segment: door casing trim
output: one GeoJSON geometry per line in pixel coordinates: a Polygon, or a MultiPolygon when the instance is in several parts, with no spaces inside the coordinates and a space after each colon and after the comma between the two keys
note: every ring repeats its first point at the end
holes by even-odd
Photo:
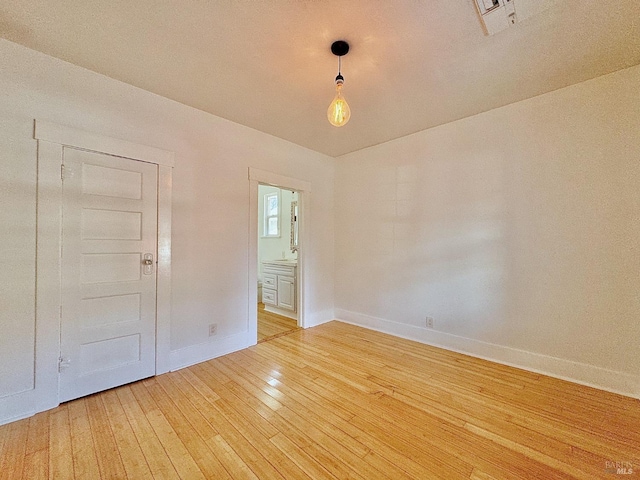
{"type": "Polygon", "coordinates": [[[35,413],[59,405],[59,385],[58,358],[60,354],[61,280],[62,186],[61,167],[63,160],[63,148],[66,146],[158,165],[158,195],[156,303],[156,375],[170,371],[171,277],[171,220],[173,152],[108,137],[61,125],[34,120],[34,138],[38,143],[38,152],[36,256],[36,334],[35,389],[36,396],[35,413]]]}
{"type": "Polygon", "coordinates": [[[248,330],[251,344],[257,343],[257,277],[258,221],[258,184],[264,184],[297,191],[299,195],[299,224],[300,246],[298,250],[297,284],[296,286],[298,306],[298,325],[303,328],[307,328],[307,302],[305,301],[308,282],[305,280],[306,266],[308,259],[308,242],[309,209],[312,186],[311,182],[306,181],[250,167],[248,173],[250,192],[248,276],[248,330]]]}

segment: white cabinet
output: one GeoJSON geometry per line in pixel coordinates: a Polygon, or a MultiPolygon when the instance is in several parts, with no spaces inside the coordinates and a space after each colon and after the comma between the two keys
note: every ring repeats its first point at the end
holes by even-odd
{"type": "Polygon", "coordinates": [[[292,316],[291,312],[295,313],[297,311],[296,300],[296,284],[297,264],[292,261],[272,261],[270,262],[263,262],[263,281],[262,300],[265,305],[265,309],[291,317],[296,319],[296,315],[292,316]]]}

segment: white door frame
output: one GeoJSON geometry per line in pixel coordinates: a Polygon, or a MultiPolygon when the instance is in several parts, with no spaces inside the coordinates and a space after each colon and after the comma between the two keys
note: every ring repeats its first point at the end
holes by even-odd
{"type": "Polygon", "coordinates": [[[132,159],[158,165],[158,228],[156,320],[156,375],[170,371],[171,256],[171,203],[174,156],[172,152],[91,133],[62,125],[35,120],[34,137],[38,142],[38,153],[36,259],[37,284],[36,289],[36,389],[40,389],[37,412],[59,405],[58,388],[59,383],[58,360],[60,353],[61,263],[60,254],[61,244],[62,184],[61,167],[63,160],[63,147],[67,146],[104,154],[132,159]]]}
{"type": "Polygon", "coordinates": [[[298,325],[306,329],[306,286],[309,282],[305,282],[305,266],[307,261],[309,244],[306,226],[309,220],[309,209],[305,206],[310,205],[311,191],[311,183],[309,182],[250,167],[248,172],[250,187],[249,243],[248,288],[248,331],[251,344],[257,343],[257,285],[258,275],[257,271],[258,251],[258,184],[269,185],[298,192],[299,224],[299,230],[300,246],[298,250],[298,260],[296,285],[298,308],[298,325]]]}

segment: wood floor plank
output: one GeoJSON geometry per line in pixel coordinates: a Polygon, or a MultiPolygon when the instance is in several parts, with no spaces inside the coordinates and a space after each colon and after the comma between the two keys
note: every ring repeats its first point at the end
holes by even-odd
{"type": "Polygon", "coordinates": [[[299,381],[288,382],[284,383],[280,382],[281,386],[293,388],[291,389],[309,400],[302,400],[303,404],[309,401],[316,405],[321,405],[332,412],[333,415],[345,420],[352,418],[355,414],[342,408],[330,399],[315,392],[307,386],[307,377],[303,375],[298,375],[297,366],[288,364],[287,362],[280,360],[275,363],[274,356],[268,355],[254,348],[240,352],[243,355],[249,356],[262,365],[262,369],[267,371],[269,375],[273,375],[274,371],[278,373],[278,378],[281,378],[283,369],[287,371],[287,380],[292,378],[299,381]],[[265,367],[268,361],[272,362],[270,367],[265,367]]]}
{"type": "MultiPolygon", "coordinates": [[[[276,401],[277,408],[274,408],[273,412],[269,419],[279,430],[286,433],[300,448],[309,450],[313,457],[327,469],[333,472],[340,478],[361,478],[355,472],[351,471],[329,455],[320,447],[312,442],[304,432],[281,417],[274,413],[283,407],[276,401]]],[[[238,383],[234,381],[221,384],[237,392],[239,397],[248,398],[253,396],[256,401],[262,402],[266,405],[274,406],[271,402],[265,401],[265,393],[259,388],[255,386],[245,379],[236,375],[238,383]]],[[[198,373],[203,376],[216,372],[219,367],[221,373],[233,371],[226,366],[221,364],[216,364],[215,369],[210,365],[206,373],[203,368],[199,369],[198,373]]],[[[209,377],[208,382],[215,382],[215,379],[209,377]]]]}
{"type": "MultiPolygon", "coordinates": [[[[269,407],[255,397],[246,395],[242,392],[238,394],[235,390],[236,383],[232,381],[221,383],[217,377],[219,375],[214,375],[213,370],[209,365],[195,365],[189,369],[181,371],[188,379],[192,383],[196,381],[208,388],[220,393],[224,398],[228,398],[227,390],[234,395],[249,406],[259,416],[267,420],[272,417],[274,413],[273,409],[269,407]]],[[[274,432],[263,432],[268,438],[276,433],[274,432]]]]}
{"type": "Polygon", "coordinates": [[[314,402],[308,398],[289,388],[277,379],[273,378],[267,373],[262,370],[262,365],[254,361],[248,356],[235,355],[232,360],[236,370],[243,369],[248,374],[255,377],[258,381],[268,384],[283,394],[280,398],[281,403],[304,416],[314,427],[320,429],[340,442],[342,446],[348,449],[358,456],[363,457],[370,452],[369,448],[352,436],[345,433],[341,428],[347,425],[346,421],[337,426],[335,421],[330,420],[335,414],[335,410],[328,406],[314,402]]]}
{"type": "Polygon", "coordinates": [[[254,480],[258,478],[251,469],[240,457],[220,434],[213,438],[219,450],[224,451],[224,455],[220,457],[222,462],[228,467],[234,480],[254,480]]]}
{"type": "Polygon", "coordinates": [[[293,479],[308,480],[310,477],[303,471],[276,447],[268,440],[276,435],[267,437],[256,432],[254,428],[255,424],[249,420],[237,409],[237,405],[221,399],[217,406],[225,417],[254,448],[262,454],[265,458],[279,473],[285,480],[293,479]]]}
{"type": "MultiPolygon", "coordinates": [[[[198,370],[201,376],[207,379],[208,384],[215,388],[220,400],[224,400],[234,406],[235,410],[245,419],[251,422],[253,429],[261,433],[266,438],[270,438],[279,432],[267,421],[270,417],[271,410],[257,400],[252,403],[252,397],[243,394],[239,395],[235,394],[230,387],[235,383],[231,382],[223,384],[215,383],[215,376],[212,376],[207,369],[198,369],[194,368],[194,370],[198,370]]],[[[215,402],[214,405],[219,405],[219,402],[215,402]]]]}
{"type": "Polygon", "coordinates": [[[4,443],[7,435],[10,429],[8,425],[3,425],[5,426],[0,426],[0,458],[4,453],[4,443]]]}
{"type": "Polygon", "coordinates": [[[23,419],[8,425],[5,439],[3,443],[3,447],[0,451],[0,480],[11,480],[22,477],[29,425],[29,419],[23,419]]]}
{"type": "MultiPolygon", "coordinates": [[[[46,413],[0,427],[0,478],[28,478],[71,479],[75,478],[242,479],[445,479],[449,480],[558,479],[611,479],[611,465],[622,464],[640,473],[640,401],[337,322],[330,322],[318,327],[290,332],[241,351],[174,372],[67,403],[46,413]]],[[[273,318],[274,326],[283,327],[281,320],[273,318]]]]}
{"type": "MultiPolygon", "coordinates": [[[[236,453],[233,440],[238,438],[239,433],[226,431],[232,428],[237,430],[236,426],[226,422],[219,409],[219,405],[222,400],[219,398],[213,403],[193,394],[197,390],[179,374],[167,376],[160,382],[166,393],[179,391],[182,401],[190,403],[192,408],[199,413],[198,417],[190,414],[189,419],[201,419],[197,425],[193,423],[194,428],[198,430],[200,435],[207,443],[232,478],[254,477],[253,473],[241,456],[236,453]],[[210,437],[211,433],[224,430],[231,443],[220,434],[216,433],[215,437],[210,437]]],[[[243,447],[235,447],[241,451],[243,447]]],[[[174,393],[173,397],[179,396],[174,393]]],[[[181,409],[186,407],[182,405],[181,409]]]]}
{"type": "MultiPolygon", "coordinates": [[[[384,468],[379,470],[362,458],[369,452],[368,448],[338,429],[333,427],[327,422],[321,421],[316,423],[310,420],[310,415],[306,412],[302,411],[303,416],[284,406],[276,411],[285,421],[310,438],[310,443],[333,453],[341,464],[351,469],[350,475],[361,475],[365,478],[389,478],[384,468]]],[[[280,402],[286,401],[285,395],[280,395],[278,390],[269,382],[264,382],[242,366],[238,360],[239,354],[221,359],[221,362],[242,376],[248,382],[258,388],[264,388],[266,392],[275,395],[280,402]]]]}
{"type": "Polygon", "coordinates": [[[49,461],[48,450],[39,450],[25,456],[25,458],[22,476],[15,478],[32,479],[47,479],[49,470],[49,461]]]}
{"type": "Polygon", "coordinates": [[[74,478],[74,469],[72,457],[72,452],[71,431],[68,410],[68,404],[64,404],[50,411],[49,420],[49,479],[56,480],[68,480],[74,478]]]}
{"type": "MultiPolygon", "coordinates": [[[[195,428],[182,411],[181,408],[168,397],[167,393],[160,384],[148,386],[147,389],[165,417],[171,425],[179,438],[185,446],[205,477],[209,478],[232,479],[218,459],[215,452],[207,445],[207,441],[212,439],[210,435],[202,436],[202,429],[195,428]]],[[[190,412],[194,414],[198,412],[190,412]]]]}
{"type": "Polygon", "coordinates": [[[134,433],[137,442],[151,471],[153,478],[167,480],[178,478],[178,474],[169,457],[163,445],[146,417],[142,408],[138,403],[129,386],[125,386],[114,390],[122,406],[128,421],[134,433]]]}
{"type": "MultiPolygon", "coordinates": [[[[362,408],[362,403],[370,400],[363,400],[365,399],[358,400],[358,398],[351,396],[347,396],[343,401],[341,405],[343,408],[348,409],[355,405],[357,409],[365,411],[369,409],[369,405],[366,406],[368,407],[362,408]]],[[[398,443],[391,442],[396,448],[407,453],[406,449],[412,449],[411,444],[418,441],[422,442],[426,441],[418,436],[413,441],[410,439],[406,441],[398,443]]],[[[416,426],[412,424],[406,425],[403,421],[401,424],[406,431],[411,432],[414,436],[416,432],[416,426]]],[[[397,430],[397,425],[391,422],[386,430],[395,431],[397,430]]],[[[428,463],[430,464],[437,463],[437,460],[433,461],[433,460],[427,462],[427,459],[422,459],[422,463],[428,463]]],[[[322,392],[329,390],[326,386],[321,386],[321,388],[317,391],[322,392]]],[[[371,415],[367,417],[375,421],[377,417],[376,415],[371,415]]],[[[445,455],[441,453],[438,457],[442,459],[451,455],[445,455]]],[[[323,375],[320,373],[317,375],[311,375],[311,377],[319,378],[323,375]]],[[[435,476],[436,474],[434,471],[429,472],[429,477],[435,476]]],[[[313,382],[309,382],[308,386],[313,386],[313,382]]],[[[373,429],[372,432],[376,432],[379,430],[373,429]]],[[[358,394],[362,394],[363,392],[357,391],[358,394]]],[[[338,398],[334,396],[334,402],[338,398]]],[[[335,392],[340,392],[340,387],[337,391],[335,392]]],[[[411,465],[412,469],[416,466],[411,465]]],[[[417,474],[414,470],[414,475],[418,475],[417,474]]],[[[421,461],[419,457],[416,460],[421,461]]],[[[449,470],[443,467],[443,470],[449,470]]],[[[427,436],[426,438],[428,439],[431,437],[427,436]]],[[[461,475],[465,475],[462,472],[461,475]]]]}
{"type": "MultiPolygon", "coordinates": [[[[546,397],[537,392],[530,391],[528,395],[523,395],[518,390],[511,393],[506,389],[501,389],[498,395],[490,396],[490,390],[485,388],[487,375],[476,374],[475,370],[483,370],[476,367],[472,373],[482,379],[484,383],[482,387],[470,392],[462,390],[458,384],[445,381],[432,377],[428,379],[429,385],[438,385],[445,390],[450,385],[456,398],[464,397],[465,404],[470,399],[485,399],[490,400],[492,404],[508,402],[509,409],[515,407],[529,415],[539,416],[542,414],[554,419],[558,423],[565,423],[572,428],[580,427],[590,432],[597,431],[597,424],[606,424],[605,430],[601,434],[606,435],[606,431],[616,427],[615,421],[610,421],[602,415],[603,409],[598,410],[588,415],[582,414],[582,419],[573,418],[582,407],[584,403],[580,401],[570,403],[568,407],[564,406],[555,393],[550,391],[546,397]],[[585,418],[591,419],[587,424],[583,424],[585,418]],[[533,398],[536,403],[530,404],[533,398]]],[[[631,445],[639,443],[640,439],[638,432],[631,432],[623,427],[619,433],[622,438],[631,438],[631,445]]],[[[525,383],[530,390],[534,384],[530,383],[531,378],[535,378],[536,382],[548,378],[542,376],[512,369],[517,372],[522,373],[522,377],[530,378],[525,383]]],[[[615,411],[611,404],[608,404],[606,411],[615,411]]],[[[463,378],[456,373],[456,383],[463,378]]],[[[462,375],[470,375],[466,368],[462,375]]],[[[576,386],[579,391],[585,387],[576,386]]],[[[470,360],[464,360],[460,363],[468,362],[470,360]]],[[[393,375],[398,375],[396,370],[393,375]]]]}
{"type": "Polygon", "coordinates": [[[96,454],[102,478],[112,478],[117,479],[122,478],[126,478],[126,473],[109,421],[103,401],[103,395],[90,395],[86,400],[94,443],[96,450],[96,454]]]}
{"type": "MultiPolygon", "coordinates": [[[[217,386],[220,399],[207,405],[200,402],[196,403],[201,412],[207,412],[214,422],[219,412],[227,421],[236,428],[241,435],[252,445],[286,478],[308,478],[305,474],[283,456],[279,450],[275,449],[267,440],[279,432],[267,420],[252,410],[250,406],[243,401],[247,396],[236,396],[222,384],[217,386]],[[217,410],[212,413],[212,409],[217,410]]],[[[183,392],[188,391],[189,385],[175,385],[183,392]]],[[[166,380],[180,381],[176,376],[165,376],[166,380]]],[[[166,391],[176,391],[168,385],[166,391]]],[[[189,395],[190,400],[197,399],[197,396],[189,395]]]]}
{"type": "Polygon", "coordinates": [[[29,420],[27,442],[25,454],[31,454],[39,451],[48,449],[49,427],[49,412],[43,412],[30,417],[29,420]]]}
{"type": "MultiPolygon", "coordinates": [[[[349,422],[340,422],[339,426],[356,439],[360,439],[377,454],[384,458],[384,462],[402,467],[403,472],[396,472],[397,477],[401,478],[407,474],[412,478],[431,478],[435,476],[435,472],[427,469],[406,455],[407,445],[389,440],[389,432],[397,430],[392,424],[388,430],[381,428],[376,428],[373,424],[361,423],[359,428],[349,422]]],[[[315,386],[312,382],[308,382],[308,378],[294,369],[290,370],[280,367],[290,381],[293,376],[299,383],[287,382],[298,389],[317,388],[318,398],[325,394],[331,396],[331,392],[324,388],[315,386]],[[303,382],[306,386],[302,387],[303,382]]],[[[364,410],[362,405],[348,403],[338,406],[332,402],[332,410],[347,408],[353,409],[353,413],[347,419],[353,419],[359,411],[364,410]]],[[[257,352],[242,352],[247,355],[257,352]]],[[[411,443],[422,440],[415,438],[411,443]]],[[[375,415],[368,418],[376,418],[375,415]]],[[[331,415],[325,418],[331,419],[331,415]]],[[[388,470],[393,471],[393,467],[388,470]]]]}
{"type": "Polygon", "coordinates": [[[308,473],[310,477],[316,480],[324,479],[331,480],[338,478],[332,474],[311,456],[308,454],[298,445],[292,441],[284,434],[280,433],[270,439],[270,442],[276,446],[302,470],[308,473]]]}
{"type": "MultiPolygon", "coordinates": [[[[314,371],[309,365],[302,370],[311,370],[309,376],[316,382],[320,383],[320,391],[330,391],[335,393],[334,400],[339,401],[347,408],[360,405],[365,408],[355,409],[354,412],[360,410],[359,417],[353,420],[361,421],[363,416],[370,420],[372,424],[378,423],[387,424],[382,432],[390,431],[394,432],[388,441],[395,448],[410,454],[411,458],[424,465],[428,465],[431,471],[429,476],[443,476],[453,478],[453,474],[457,471],[460,478],[464,478],[469,467],[464,467],[464,463],[459,457],[453,467],[444,467],[440,459],[451,455],[434,445],[426,449],[418,447],[416,441],[421,445],[431,443],[433,435],[431,433],[423,438],[410,438],[414,433],[420,431],[420,424],[408,422],[405,418],[397,417],[392,423],[382,419],[392,413],[376,406],[373,399],[362,395],[368,391],[361,384],[357,388],[348,383],[340,383],[340,379],[345,378],[343,374],[324,373],[325,369],[314,371]],[[396,437],[399,433],[397,426],[400,426],[408,438],[396,437]]],[[[473,452],[461,452],[460,454],[471,460],[476,457],[473,452]]],[[[374,429],[370,433],[380,432],[380,429],[374,429]]],[[[381,433],[381,439],[386,437],[387,433],[381,433]]],[[[367,429],[367,424],[358,424],[367,429]]],[[[524,475],[524,469],[519,473],[524,475]]],[[[270,342],[273,350],[273,342],[270,342]]],[[[464,433],[463,429],[458,432],[464,433]]],[[[313,381],[309,385],[313,385],[313,381]]]]}
{"type": "MultiPolygon", "coordinates": [[[[533,448],[558,459],[563,455],[570,453],[574,456],[578,453],[583,453],[580,442],[570,445],[561,442],[553,436],[549,436],[549,422],[539,422],[544,424],[544,428],[531,431],[532,424],[540,414],[531,408],[518,408],[517,402],[511,401],[504,403],[505,398],[481,401],[485,393],[473,395],[456,389],[455,395],[449,395],[449,402],[439,402],[438,400],[446,391],[439,380],[432,378],[426,380],[413,378],[410,382],[398,382],[403,377],[396,368],[387,380],[403,386],[404,394],[392,392],[396,397],[402,397],[403,402],[413,405],[419,404],[421,399],[425,400],[423,407],[427,406],[431,410],[440,408],[445,409],[450,413],[458,416],[466,422],[473,420],[474,424],[479,426],[483,423],[477,419],[484,417],[485,425],[491,423],[494,427],[500,424],[502,430],[495,433],[502,434],[506,433],[533,448]],[[430,399],[428,393],[434,386],[439,389],[430,399]],[[453,403],[455,407],[456,400],[460,400],[458,404],[458,412],[450,408],[453,403]],[[411,398],[411,389],[417,385],[415,396],[411,398]],[[521,425],[522,421],[526,421],[528,425],[521,425]]],[[[580,463],[594,464],[594,459],[599,464],[604,464],[605,457],[593,454],[580,457],[580,463]]],[[[618,454],[634,456],[632,452],[623,445],[617,444],[618,454]]],[[[606,445],[601,443],[595,450],[602,453],[607,451],[606,445]]],[[[530,376],[529,372],[522,372],[523,376],[530,376]]],[[[336,341],[341,342],[343,337],[339,336],[336,341]]],[[[555,421],[555,425],[562,425],[562,422],[555,421]]],[[[379,374],[385,373],[383,369],[379,374]]],[[[534,375],[537,379],[540,375],[534,375]]],[[[444,410],[440,410],[441,416],[444,410]]]]}
{"type": "MultiPolygon", "coordinates": [[[[257,387],[261,385],[268,385],[271,392],[278,391],[277,399],[285,406],[287,414],[293,413],[292,409],[302,415],[306,421],[310,423],[311,430],[307,430],[307,434],[311,431],[321,432],[335,439],[340,443],[341,447],[349,450],[355,455],[361,458],[365,456],[370,450],[359,441],[348,435],[321,416],[315,414],[315,412],[306,408],[304,403],[298,403],[293,398],[288,398],[291,395],[306,403],[300,396],[295,397],[295,394],[284,389],[280,388],[281,384],[277,379],[265,379],[255,372],[260,367],[249,360],[238,355],[220,360],[223,362],[229,362],[228,365],[257,387]],[[293,407],[291,410],[286,407],[285,402],[293,407]]],[[[329,415],[333,412],[325,411],[325,415],[329,415]]],[[[319,406],[314,406],[315,410],[319,406]]]]}
{"type": "Polygon", "coordinates": [[[43,412],[33,416],[29,420],[28,432],[22,478],[29,479],[44,479],[48,478],[49,464],[49,451],[48,447],[49,431],[49,412],[43,412]]]}
{"type": "Polygon", "coordinates": [[[96,479],[101,477],[97,454],[97,450],[94,443],[87,408],[86,399],[82,398],[68,403],[69,420],[71,431],[72,452],[74,469],[74,476],[77,478],[96,479]]]}
{"type": "Polygon", "coordinates": [[[137,441],[135,434],[127,418],[124,410],[117,396],[115,390],[110,390],[101,395],[113,434],[126,474],[129,479],[150,478],[152,474],[141,448],[137,441]]]}
{"type": "Polygon", "coordinates": [[[234,371],[221,362],[217,362],[207,368],[216,374],[221,374],[227,376],[233,376],[234,378],[233,382],[238,384],[267,407],[276,412],[283,405],[277,400],[276,396],[269,394],[274,392],[267,387],[264,390],[254,385],[241,376],[236,375],[234,371]]]}
{"type": "Polygon", "coordinates": [[[221,435],[239,456],[259,478],[264,478],[283,479],[283,477],[251,443],[247,441],[233,424],[226,419],[216,404],[224,400],[217,400],[207,411],[208,416],[214,421],[216,425],[220,425],[223,432],[221,435]]]}
{"type": "Polygon", "coordinates": [[[164,450],[174,466],[178,474],[179,478],[191,480],[205,479],[205,477],[172,427],[169,422],[164,416],[142,383],[135,383],[130,386],[131,390],[145,415],[162,444],[164,450]]]}
{"type": "MultiPolygon", "coordinates": [[[[429,472],[416,463],[410,460],[384,443],[369,435],[348,422],[356,414],[349,414],[344,418],[335,414],[342,408],[333,403],[325,402],[323,398],[309,390],[300,383],[292,381],[293,372],[286,375],[288,381],[286,385],[282,383],[276,387],[288,395],[285,405],[300,413],[320,427],[323,423],[332,425],[356,441],[369,451],[362,456],[367,457],[367,461],[380,470],[392,474],[392,478],[428,478],[429,472]]],[[[268,369],[263,369],[264,361],[257,363],[250,364],[254,372],[262,369],[268,376],[268,369]]],[[[256,352],[247,350],[242,353],[248,357],[256,352]]],[[[339,440],[344,439],[343,435],[337,435],[339,440]]],[[[335,430],[330,430],[332,435],[335,430]]]]}

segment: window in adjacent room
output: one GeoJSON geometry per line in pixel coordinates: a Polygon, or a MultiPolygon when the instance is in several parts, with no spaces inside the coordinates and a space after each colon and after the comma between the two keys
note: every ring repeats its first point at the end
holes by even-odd
{"type": "Polygon", "coordinates": [[[278,237],[280,236],[279,193],[270,193],[265,195],[264,200],[264,237],[278,237]]]}

